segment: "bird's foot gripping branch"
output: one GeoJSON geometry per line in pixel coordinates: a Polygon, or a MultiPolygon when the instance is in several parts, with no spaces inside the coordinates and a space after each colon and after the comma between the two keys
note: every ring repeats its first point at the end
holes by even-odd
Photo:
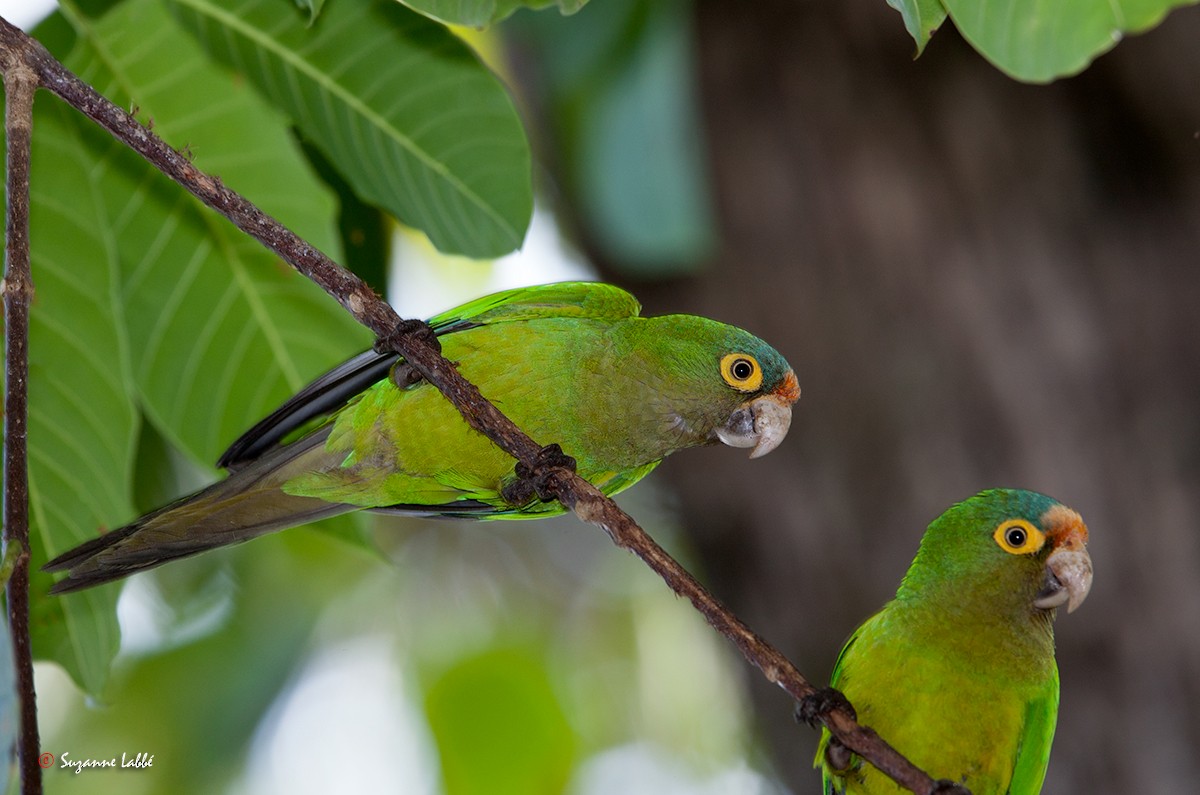
{"type": "Polygon", "coordinates": [[[435,331],[427,321],[414,319],[403,319],[398,322],[393,332],[379,337],[373,347],[376,352],[383,353],[396,350],[396,338],[401,337],[411,337],[433,351],[440,352],[442,347],[435,331]]]}
{"type": "Polygon", "coordinates": [[[520,506],[527,504],[535,497],[544,502],[551,502],[557,500],[565,483],[564,477],[575,473],[577,468],[576,460],[563,452],[558,442],[542,447],[533,466],[529,466],[522,462],[517,462],[514,469],[517,478],[502,488],[502,496],[509,505],[520,506]]]}
{"type": "Polygon", "coordinates": [[[857,715],[852,705],[840,691],[831,687],[817,689],[796,703],[795,716],[798,722],[802,722],[814,729],[818,729],[824,721],[833,711],[840,710],[857,721],[857,715]]]}

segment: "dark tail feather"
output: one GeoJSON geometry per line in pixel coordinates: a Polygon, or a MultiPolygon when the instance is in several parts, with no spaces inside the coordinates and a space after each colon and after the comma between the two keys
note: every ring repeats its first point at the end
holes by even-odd
{"type": "Polygon", "coordinates": [[[279,486],[300,473],[336,466],[338,457],[325,452],[324,442],[328,432],[325,428],[290,445],[276,449],[219,482],[122,527],[84,543],[56,557],[41,568],[46,571],[68,570],[68,576],[49,589],[52,594],[65,593],[108,582],[167,562],[223,546],[245,541],[263,534],[354,510],[356,506],[285,494],[279,486]]]}
{"type": "Polygon", "coordinates": [[[387,377],[389,371],[400,357],[394,352],[379,353],[373,350],[368,350],[343,363],[316,379],[237,439],[222,455],[216,465],[233,471],[245,467],[280,444],[283,439],[315,418],[331,413],[372,384],[387,377]]]}

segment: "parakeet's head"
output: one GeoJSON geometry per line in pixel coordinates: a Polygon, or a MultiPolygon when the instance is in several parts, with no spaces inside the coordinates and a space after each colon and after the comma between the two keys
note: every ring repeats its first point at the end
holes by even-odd
{"type": "Polygon", "coordinates": [[[751,458],[761,457],[780,445],[790,427],[792,406],[801,395],[795,372],[780,353],[765,342],[742,329],[688,314],[650,318],[640,330],[646,350],[654,357],[660,374],[656,407],[669,429],[690,445],[719,442],[733,447],[752,448],[751,458]]]}
{"type": "Polygon", "coordinates": [[[920,550],[897,595],[899,599],[935,593],[939,599],[957,604],[971,603],[973,608],[992,609],[996,615],[1046,615],[1061,605],[1071,612],[1085,600],[1092,582],[1092,564],[1086,549],[1088,530],[1077,512],[1044,495],[1022,490],[994,489],[984,491],[946,511],[929,526],[921,543],[920,550]]]}

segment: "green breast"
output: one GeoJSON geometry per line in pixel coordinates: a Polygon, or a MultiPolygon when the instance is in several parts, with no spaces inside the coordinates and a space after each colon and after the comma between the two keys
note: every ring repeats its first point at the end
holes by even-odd
{"type": "MultiPolygon", "coordinates": [[[[871,727],[933,777],[965,782],[975,795],[1004,795],[1008,793],[1024,732],[1028,705],[1042,698],[1048,686],[1056,686],[1053,657],[1014,652],[1006,641],[998,643],[988,627],[964,627],[960,622],[931,621],[927,614],[915,615],[894,603],[864,625],[840,662],[834,683],[856,707],[861,722],[871,727]]],[[[846,792],[872,795],[905,791],[866,763],[847,784],[846,792]]]]}

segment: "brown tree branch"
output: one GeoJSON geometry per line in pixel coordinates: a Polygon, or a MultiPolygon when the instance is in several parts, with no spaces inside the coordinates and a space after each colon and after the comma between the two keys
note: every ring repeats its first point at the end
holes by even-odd
{"type": "MultiPolygon", "coordinates": [[[[377,348],[395,350],[455,405],[467,422],[514,458],[535,483],[537,493],[557,499],[583,521],[603,528],[618,546],[636,554],[679,595],[685,597],[768,678],[800,701],[818,692],[783,655],[736,618],[644,532],[627,514],[548,450],[527,436],[481,395],[429,341],[420,324],[404,321],[358,277],[347,271],[215,178],[196,169],[191,162],[62,66],[39,44],[0,18],[0,49],[32,70],[44,86],[75,107],[212,208],[216,209],[330,294],[378,337],[377,348]]],[[[814,715],[845,745],[917,795],[945,791],[943,783],[935,782],[867,728],[857,724],[850,709],[835,704],[814,715]]]]}
{"type": "Polygon", "coordinates": [[[0,52],[0,66],[4,71],[6,152],[6,255],[3,287],[6,351],[4,450],[3,541],[7,556],[16,549],[15,565],[5,587],[19,710],[18,759],[23,794],[32,795],[42,792],[42,770],[38,761],[40,752],[29,621],[29,566],[30,562],[27,451],[27,397],[29,309],[33,293],[29,245],[29,187],[33,100],[37,85],[37,77],[27,65],[10,57],[9,52],[0,52]]]}

